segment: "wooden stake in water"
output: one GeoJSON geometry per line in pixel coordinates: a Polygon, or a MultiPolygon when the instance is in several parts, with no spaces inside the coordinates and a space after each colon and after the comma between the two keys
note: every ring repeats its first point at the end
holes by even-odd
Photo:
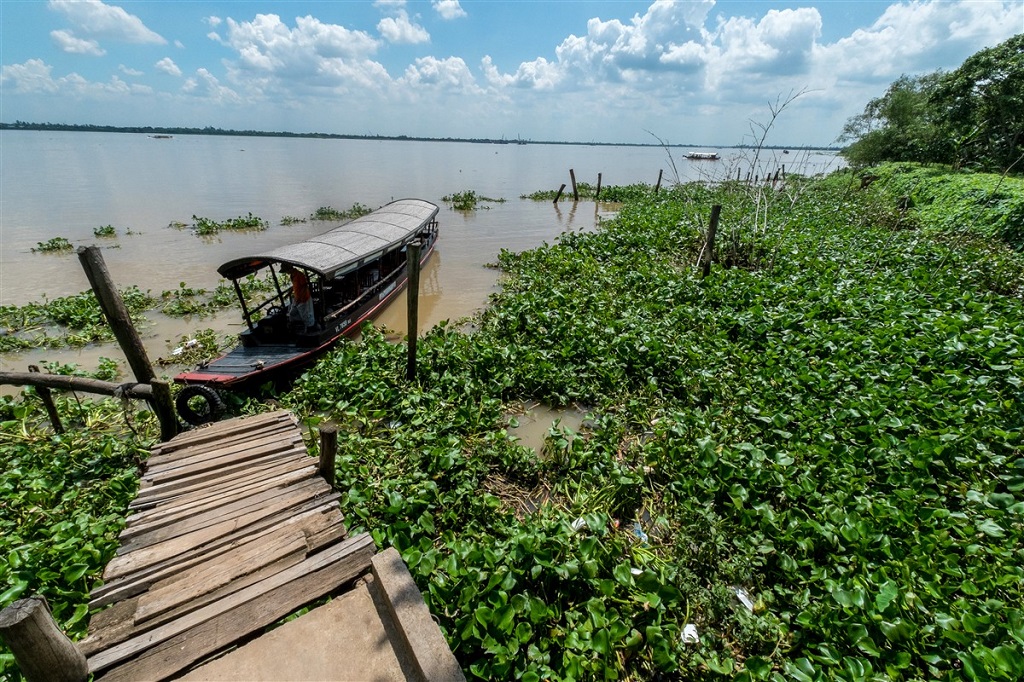
{"type": "Polygon", "coordinates": [[[663,174],[663,169],[659,169],[659,174],[658,179],[656,185],[654,189],[654,193],[657,194],[659,192],[663,174]]]}
{"type": "Polygon", "coordinates": [[[575,176],[574,169],[569,170],[570,175],[571,185],[574,198],[574,202],[579,200],[579,195],[575,176]]]}
{"type": "Polygon", "coordinates": [[[595,195],[595,202],[599,199],[602,183],[602,173],[598,173],[597,179],[597,183],[595,195]]]}
{"type": "Polygon", "coordinates": [[[706,278],[710,273],[713,256],[714,244],[721,211],[721,205],[713,205],[710,218],[707,241],[704,249],[702,258],[703,262],[702,273],[702,278],[706,278]]]}
{"type": "Polygon", "coordinates": [[[553,201],[554,204],[557,204],[566,186],[564,183],[562,183],[553,201]]]}
{"type": "Polygon", "coordinates": [[[417,361],[418,313],[418,303],[421,244],[419,240],[414,240],[407,246],[407,262],[408,284],[407,294],[408,306],[408,346],[407,369],[407,380],[411,381],[416,377],[417,361]]]}

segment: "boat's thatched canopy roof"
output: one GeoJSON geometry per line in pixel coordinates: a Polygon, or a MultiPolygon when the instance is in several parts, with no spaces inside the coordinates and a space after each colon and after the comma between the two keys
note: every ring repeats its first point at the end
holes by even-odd
{"type": "Polygon", "coordinates": [[[288,263],[328,278],[337,276],[379,258],[382,254],[399,247],[410,241],[423,225],[434,219],[439,209],[434,203],[418,199],[402,199],[390,203],[370,213],[308,240],[233,259],[218,268],[218,272],[225,278],[236,280],[269,265],[288,263]]]}

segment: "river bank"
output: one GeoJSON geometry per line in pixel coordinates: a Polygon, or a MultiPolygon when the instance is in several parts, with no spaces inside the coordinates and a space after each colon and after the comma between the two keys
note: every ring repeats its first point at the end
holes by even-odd
{"type": "MultiPolygon", "coordinates": [[[[404,348],[375,333],[339,348],[279,399],[312,426],[326,419],[339,424],[338,482],[350,530],[371,529],[378,544],[399,549],[467,674],[487,679],[651,678],[667,671],[683,679],[839,676],[915,679],[982,669],[991,679],[1016,679],[1024,664],[1021,492],[1024,488],[1024,310],[1021,254],[970,233],[936,231],[878,182],[865,187],[854,174],[837,174],[822,182],[789,181],[780,191],[743,184],[685,185],[625,205],[616,220],[529,251],[500,254],[503,283],[469,333],[441,324],[420,339],[420,375],[406,382],[404,348]],[[542,457],[510,438],[517,404],[536,399],[586,413],[579,429],[550,427],[542,457]],[[722,204],[717,263],[703,279],[696,265],[712,205],[722,204]]],[[[39,412],[4,401],[5,471],[21,470],[19,481],[8,479],[4,537],[16,537],[20,565],[2,577],[53,596],[64,624],[80,614],[74,605],[101,565],[115,522],[91,525],[87,515],[114,518],[116,504],[98,511],[59,496],[73,483],[44,463],[74,455],[80,479],[115,498],[131,495],[125,472],[146,441],[116,442],[116,417],[95,420],[97,429],[56,442],[47,435],[39,412]],[[63,574],[71,551],[84,571],[63,574]],[[86,454],[107,447],[102,467],[86,454]],[[62,507],[62,518],[36,511],[62,507]]],[[[135,428],[153,438],[146,416],[133,416],[135,428]]]]}

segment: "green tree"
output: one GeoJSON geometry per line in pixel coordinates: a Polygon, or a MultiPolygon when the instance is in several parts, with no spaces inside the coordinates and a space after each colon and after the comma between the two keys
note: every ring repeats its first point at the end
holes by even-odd
{"type": "Polygon", "coordinates": [[[950,162],[956,165],[973,165],[985,170],[1000,171],[1012,169],[1017,172],[1024,170],[1024,68],[1024,32],[994,47],[983,50],[971,56],[957,69],[943,76],[930,96],[930,102],[942,122],[942,128],[953,144],[950,162]]]}
{"type": "Polygon", "coordinates": [[[843,142],[852,141],[843,153],[853,166],[868,166],[887,161],[943,161],[950,151],[948,144],[940,132],[940,121],[931,99],[942,76],[941,71],[919,76],[902,76],[891,84],[883,96],[871,100],[862,113],[849,119],[845,125],[839,139],[843,142]]]}

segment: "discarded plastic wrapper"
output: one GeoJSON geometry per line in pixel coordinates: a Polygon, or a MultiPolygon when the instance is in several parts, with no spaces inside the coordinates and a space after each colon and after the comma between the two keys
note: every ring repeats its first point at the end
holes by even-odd
{"type": "Polygon", "coordinates": [[[648,534],[645,532],[639,522],[635,522],[633,528],[633,533],[641,542],[646,543],[648,542],[649,538],[648,534]]]}
{"type": "Polygon", "coordinates": [[[699,643],[700,640],[698,631],[695,625],[691,623],[689,623],[684,626],[681,637],[683,643],[690,644],[699,643]]]}
{"type": "Polygon", "coordinates": [[[740,602],[749,612],[753,613],[755,608],[754,602],[749,593],[744,588],[733,586],[732,590],[740,602]]]}
{"type": "Polygon", "coordinates": [[[198,339],[189,339],[183,344],[173,349],[172,354],[176,356],[182,354],[185,349],[191,348],[199,345],[198,339]]]}
{"type": "Polygon", "coordinates": [[[584,520],[581,516],[572,522],[571,526],[574,531],[579,531],[586,528],[588,523],[584,520]]]}

